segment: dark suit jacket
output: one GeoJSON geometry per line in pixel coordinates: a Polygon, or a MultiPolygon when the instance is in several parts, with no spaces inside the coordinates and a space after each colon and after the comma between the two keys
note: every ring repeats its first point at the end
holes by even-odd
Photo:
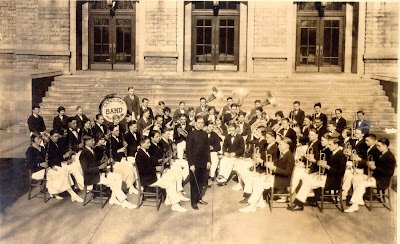
{"type": "Polygon", "coordinates": [[[345,119],[343,117],[339,118],[338,122],[336,122],[336,117],[333,117],[331,121],[332,122],[336,124],[336,130],[340,133],[342,132],[345,127],[346,127],[347,123],[345,119]]]}
{"type": "Polygon", "coordinates": [[[40,151],[35,148],[32,146],[31,146],[27,149],[26,154],[27,166],[32,172],[36,172],[42,170],[40,169],[44,169],[38,164],[45,162],[46,152],[46,151],[42,146],[40,151]]]}
{"type": "Polygon", "coordinates": [[[76,152],[78,152],[79,148],[80,147],[78,147],[81,142],[81,133],[77,131],[78,137],[75,136],[71,130],[72,129],[68,129],[67,131],[67,135],[68,145],[70,145],[72,150],[76,152]]]}
{"type": "MultiPolygon", "coordinates": [[[[181,112],[179,108],[176,110],[175,111],[173,115],[173,119],[174,121],[178,121],[181,114],[181,112]]],[[[187,116],[188,116],[188,112],[186,108],[184,109],[182,110],[184,110],[183,113],[184,114],[187,116]]]]}
{"type": "Polygon", "coordinates": [[[58,115],[54,117],[53,122],[53,129],[56,130],[62,134],[64,130],[67,130],[68,120],[68,118],[65,114],[61,120],[60,118],[58,115]]]}
{"type": "Polygon", "coordinates": [[[156,165],[150,156],[146,154],[143,150],[144,149],[139,149],[136,156],[136,163],[138,170],[139,175],[142,186],[147,186],[152,184],[156,182],[157,181],[156,170],[156,165]]]}
{"type": "MultiPolygon", "coordinates": [[[[181,124],[177,124],[174,128],[174,133],[173,137],[176,144],[182,142],[182,141],[186,141],[186,138],[180,134],[178,132],[178,128],[181,127],[181,124]]],[[[194,127],[190,126],[187,122],[186,125],[184,129],[189,133],[194,129],[192,128],[194,127]]]]}
{"type": "Polygon", "coordinates": [[[126,103],[128,112],[132,113],[136,114],[135,115],[134,119],[137,119],[137,117],[139,114],[139,109],[140,103],[139,105],[139,100],[138,96],[134,95],[134,99],[131,99],[129,95],[128,95],[124,97],[124,102],[126,103]]]}
{"type": "Polygon", "coordinates": [[[103,132],[100,127],[96,122],[94,126],[92,129],[92,130],[94,137],[95,137],[99,134],[103,136],[107,134],[108,132],[107,126],[104,125],[104,124],[100,126],[103,128],[103,132]]]}
{"type": "Polygon", "coordinates": [[[346,157],[341,150],[339,150],[333,155],[332,155],[328,161],[328,165],[330,166],[330,170],[326,169],[325,171],[327,175],[327,179],[326,181],[325,188],[330,189],[339,189],[340,187],[341,181],[343,176],[345,172],[347,159],[346,157]]]}
{"type": "Polygon", "coordinates": [[[81,131],[81,135],[82,137],[85,136],[89,136],[94,137],[93,130],[91,129],[87,130],[83,128],[81,131]]]}
{"type": "Polygon", "coordinates": [[[138,121],[138,130],[141,135],[143,135],[143,131],[144,129],[152,124],[152,119],[149,118],[147,122],[141,117],[138,121]]]}
{"type": "Polygon", "coordinates": [[[394,156],[392,152],[391,151],[387,151],[387,152],[381,155],[378,159],[375,164],[376,168],[373,172],[373,176],[376,180],[378,189],[385,189],[389,186],[390,178],[393,176],[396,164],[396,161],[394,156]]]}
{"type": "Polygon", "coordinates": [[[276,170],[272,173],[275,175],[274,187],[278,189],[285,189],[290,186],[290,183],[291,177],[295,163],[293,154],[289,149],[288,151],[275,161],[274,165],[276,166],[276,170]]]}
{"type": "MultiPolygon", "coordinates": [[[[152,109],[149,107],[146,108],[148,111],[149,109],[150,117],[148,118],[153,119],[154,119],[154,115],[152,109]]],[[[140,118],[142,118],[144,109],[141,105],[139,110],[140,116],[140,118]]]]}
{"type": "Polygon", "coordinates": [[[296,147],[297,139],[297,135],[295,131],[291,128],[289,128],[285,136],[284,133],[284,129],[281,129],[278,133],[284,136],[285,137],[290,138],[292,142],[290,146],[290,149],[293,153],[296,147]]]}
{"type": "Polygon", "coordinates": [[[364,120],[362,121],[360,127],[359,124],[359,120],[355,120],[357,121],[354,121],[354,124],[356,129],[360,128],[363,133],[364,134],[368,134],[370,129],[370,123],[368,121],[364,120]]]}
{"type": "Polygon", "coordinates": [[[367,153],[368,147],[365,142],[365,139],[363,139],[357,144],[356,145],[357,140],[353,140],[352,143],[352,149],[355,149],[357,153],[357,155],[363,159],[367,159],[367,153]]]}
{"type": "Polygon", "coordinates": [[[112,156],[115,162],[120,162],[123,157],[125,157],[125,153],[121,152],[116,152],[124,146],[122,138],[118,138],[119,141],[118,141],[113,137],[115,136],[110,136],[111,148],[112,156]]]}
{"type": "Polygon", "coordinates": [[[297,125],[301,126],[303,123],[305,116],[305,114],[303,110],[299,109],[300,110],[296,113],[298,114],[294,114],[294,113],[293,109],[289,114],[289,118],[292,118],[292,116],[297,123],[297,125]]]}
{"type": "Polygon", "coordinates": [[[90,150],[85,147],[82,151],[79,157],[80,163],[81,165],[84,178],[84,184],[86,185],[90,185],[97,184],[100,180],[100,172],[99,167],[96,161],[95,155],[90,150]]]}
{"type": "Polygon", "coordinates": [[[247,123],[243,123],[243,130],[241,134],[244,138],[244,136],[249,136],[251,133],[251,128],[249,124],[247,123]]]}
{"type": "Polygon", "coordinates": [[[232,136],[230,135],[226,136],[224,140],[223,146],[223,150],[224,154],[226,152],[230,153],[234,152],[236,155],[236,157],[240,157],[243,155],[245,148],[244,140],[242,136],[237,134],[234,138],[233,142],[233,144],[231,140],[232,136]]]}
{"type": "Polygon", "coordinates": [[[213,148],[213,149],[209,151],[213,152],[217,152],[221,150],[221,142],[220,144],[221,140],[220,138],[215,132],[211,132],[209,135],[209,142],[210,146],[214,147],[213,148]]]}
{"type": "Polygon", "coordinates": [[[367,149],[367,155],[366,159],[362,159],[360,163],[359,161],[359,165],[363,165],[362,166],[364,169],[364,173],[366,174],[368,173],[368,169],[367,164],[368,158],[372,156],[374,162],[378,162],[377,161],[381,155],[380,151],[378,150],[376,145],[374,145],[371,149],[367,149]]]}
{"type": "Polygon", "coordinates": [[[127,156],[135,156],[136,153],[139,145],[140,145],[140,140],[141,138],[139,132],[137,132],[135,133],[136,137],[136,140],[133,134],[129,131],[124,135],[124,140],[128,143],[127,152],[127,156]]]}
{"type": "Polygon", "coordinates": [[[28,122],[29,131],[31,132],[35,132],[39,133],[45,131],[46,129],[46,127],[43,119],[39,114],[37,118],[32,114],[33,115],[30,115],[27,122],[28,122]]]}
{"type": "Polygon", "coordinates": [[[303,145],[304,145],[308,144],[309,140],[308,135],[309,137],[310,126],[307,127],[303,126],[301,130],[302,136],[299,140],[299,142],[303,145]]]}
{"type": "Polygon", "coordinates": [[[85,121],[89,120],[87,116],[82,114],[82,120],[77,114],[74,118],[76,119],[77,123],[77,128],[82,129],[84,125],[83,122],[84,121],[85,121]]]}
{"type": "Polygon", "coordinates": [[[61,146],[51,140],[50,140],[48,144],[48,150],[47,148],[48,156],[48,163],[49,167],[57,166],[61,166],[61,162],[64,161],[63,154],[63,150],[61,146]]]}
{"type": "Polygon", "coordinates": [[[195,165],[196,168],[206,168],[207,162],[211,162],[210,157],[210,145],[207,132],[203,130],[193,129],[189,134],[186,141],[186,155],[189,165],[195,165]]]}
{"type": "Polygon", "coordinates": [[[327,127],[327,117],[324,113],[320,113],[319,116],[315,113],[313,115],[314,120],[316,118],[320,118],[323,123],[323,126],[326,127],[327,127]]]}
{"type": "Polygon", "coordinates": [[[233,113],[226,113],[223,117],[223,123],[227,125],[228,125],[231,120],[237,121],[238,115],[239,114],[233,115],[231,114],[233,113]]]}
{"type": "MultiPolygon", "coordinates": [[[[268,148],[264,148],[266,149],[266,154],[270,154],[272,157],[273,162],[277,162],[275,161],[279,158],[280,154],[278,147],[276,143],[274,143],[271,147],[267,149],[268,148]]],[[[264,162],[266,159],[267,158],[264,158],[264,162]]]]}
{"type": "Polygon", "coordinates": [[[161,149],[160,145],[158,145],[151,143],[150,147],[148,151],[151,157],[154,162],[154,165],[162,165],[158,161],[163,158],[164,154],[163,150],[161,149]]]}
{"type": "Polygon", "coordinates": [[[320,128],[316,128],[319,140],[320,138],[321,140],[321,138],[327,131],[326,126],[322,125],[320,128]]]}

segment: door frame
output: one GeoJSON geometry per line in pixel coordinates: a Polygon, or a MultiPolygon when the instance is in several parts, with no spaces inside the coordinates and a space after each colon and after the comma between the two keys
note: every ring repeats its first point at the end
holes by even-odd
{"type": "Polygon", "coordinates": [[[136,7],[136,3],[134,9],[125,10],[121,10],[117,9],[115,16],[110,16],[110,11],[108,10],[99,9],[93,10],[89,8],[89,40],[88,42],[89,46],[88,51],[89,56],[88,69],[95,70],[135,70],[136,40],[136,12],[135,14],[136,7]],[[109,20],[109,55],[112,50],[110,57],[110,63],[94,63],[94,32],[93,21],[95,17],[107,17],[109,20]],[[131,27],[131,61],[126,63],[116,63],[116,18],[130,18],[132,26],[131,27]]]}

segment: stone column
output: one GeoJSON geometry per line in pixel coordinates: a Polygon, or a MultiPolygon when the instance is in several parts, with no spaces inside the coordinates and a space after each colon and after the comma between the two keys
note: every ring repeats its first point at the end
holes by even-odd
{"type": "Polygon", "coordinates": [[[253,63],[254,43],[254,0],[250,0],[248,1],[247,12],[248,21],[247,24],[247,53],[246,68],[248,75],[252,75],[254,73],[253,70],[253,63]]]}
{"type": "Polygon", "coordinates": [[[184,59],[183,61],[184,53],[184,7],[184,2],[182,1],[177,1],[177,51],[178,55],[177,62],[177,73],[182,73],[184,68],[184,59]]]}
{"type": "Polygon", "coordinates": [[[239,24],[239,58],[238,62],[239,66],[239,71],[241,72],[245,72],[247,67],[246,66],[246,43],[248,26],[247,22],[247,18],[248,10],[247,12],[248,7],[246,3],[241,2],[240,5],[240,14],[239,19],[240,17],[239,24]]]}
{"type": "Polygon", "coordinates": [[[345,37],[345,48],[343,60],[344,60],[344,72],[347,73],[351,73],[351,69],[352,51],[352,42],[353,16],[353,5],[349,3],[346,3],[346,10],[345,37]]]}
{"type": "Polygon", "coordinates": [[[136,4],[136,46],[135,69],[141,71],[139,72],[143,72],[145,67],[144,63],[144,59],[145,37],[146,33],[145,32],[145,9],[146,1],[138,1],[136,4]]]}
{"type": "Polygon", "coordinates": [[[291,1],[287,2],[287,37],[286,41],[287,51],[287,76],[289,77],[295,72],[296,56],[296,35],[297,13],[297,6],[295,2],[289,2],[291,1]]]}
{"type": "Polygon", "coordinates": [[[365,53],[365,22],[366,6],[366,2],[359,2],[359,20],[358,25],[359,23],[358,30],[358,41],[357,70],[357,75],[361,77],[363,76],[365,71],[364,68],[364,62],[363,58],[365,53]]]}
{"type": "Polygon", "coordinates": [[[70,41],[69,49],[71,54],[70,57],[70,71],[71,73],[75,73],[76,71],[76,4],[76,0],[71,0],[69,1],[70,7],[70,38],[69,43],[70,41]]]}
{"type": "Polygon", "coordinates": [[[191,32],[192,28],[191,21],[192,15],[191,17],[192,8],[192,4],[190,1],[189,3],[185,3],[184,10],[184,70],[186,71],[190,71],[191,69],[191,32]]]}
{"type": "Polygon", "coordinates": [[[88,69],[89,55],[89,3],[84,3],[82,6],[82,70],[86,70],[88,69]]]}

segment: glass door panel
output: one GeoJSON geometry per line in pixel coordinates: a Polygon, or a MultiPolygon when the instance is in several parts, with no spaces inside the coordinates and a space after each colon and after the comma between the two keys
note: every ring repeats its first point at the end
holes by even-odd
{"type": "Polygon", "coordinates": [[[110,43],[110,16],[105,16],[98,15],[93,17],[91,20],[91,43],[90,48],[91,54],[91,68],[100,68],[109,69],[111,68],[110,57],[111,46],[110,43]]]}

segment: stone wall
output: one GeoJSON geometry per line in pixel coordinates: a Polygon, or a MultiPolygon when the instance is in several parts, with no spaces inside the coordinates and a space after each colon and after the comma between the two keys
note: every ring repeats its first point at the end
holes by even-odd
{"type": "Polygon", "coordinates": [[[278,77],[286,76],[287,66],[287,45],[286,41],[287,37],[287,4],[285,3],[270,2],[256,1],[254,8],[254,16],[253,67],[254,74],[262,74],[262,75],[278,77]]]}
{"type": "Polygon", "coordinates": [[[395,75],[397,74],[398,52],[398,46],[399,28],[398,24],[399,14],[399,3],[386,3],[378,2],[372,3],[368,2],[366,5],[365,34],[365,52],[364,56],[365,66],[365,75],[370,76],[376,74],[395,75]]]}

